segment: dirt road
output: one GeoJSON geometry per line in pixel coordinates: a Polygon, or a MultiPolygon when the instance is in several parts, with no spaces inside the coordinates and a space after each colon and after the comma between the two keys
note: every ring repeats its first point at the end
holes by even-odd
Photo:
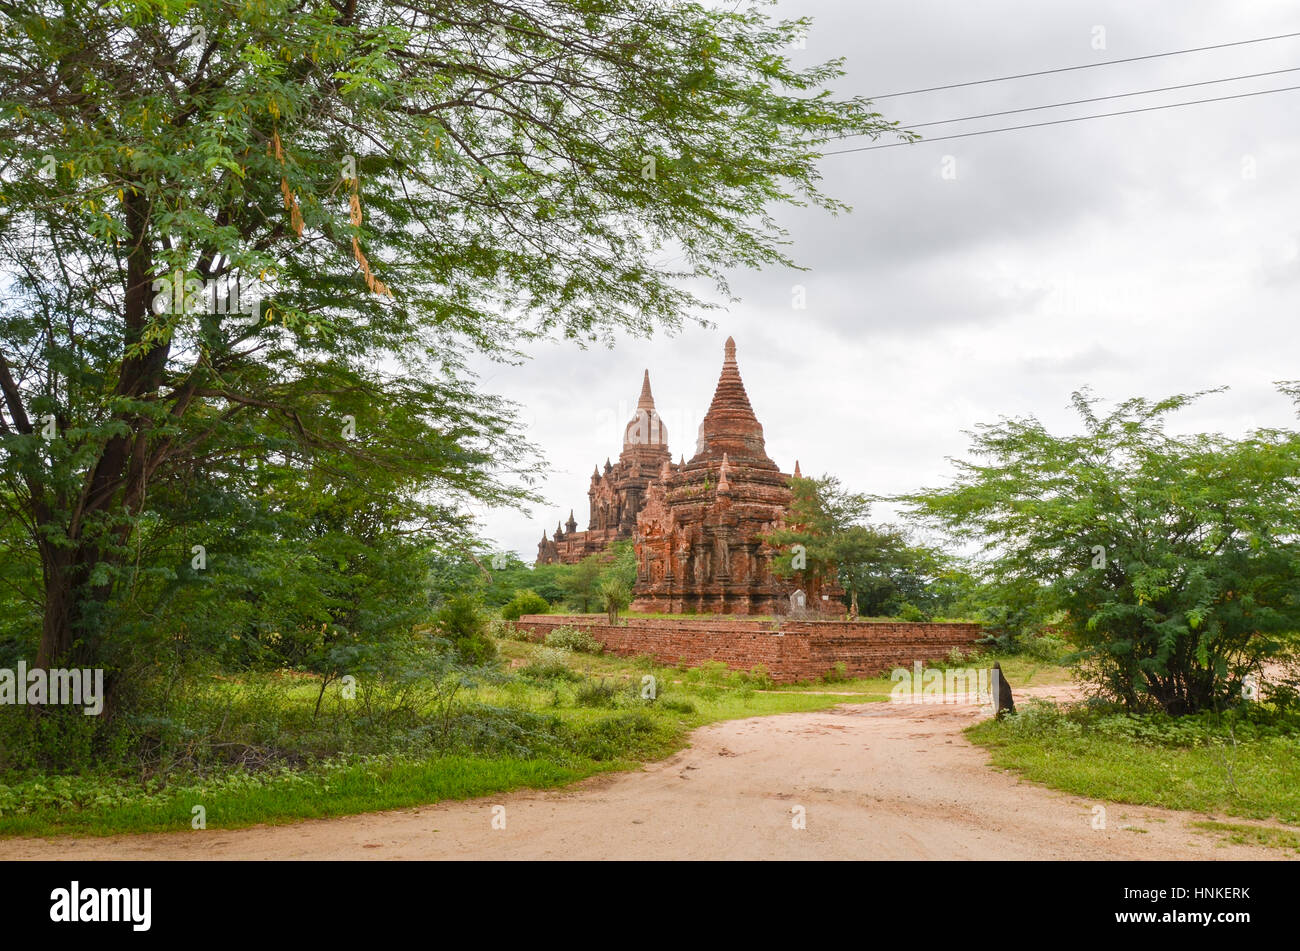
{"type": "Polygon", "coordinates": [[[773,716],[713,724],[694,733],[691,748],[641,771],[592,778],[562,790],[518,792],[485,799],[274,827],[83,839],[16,839],[3,842],[5,858],[225,859],[1184,859],[1285,858],[1281,851],[1227,844],[1189,827],[1199,815],[1085,800],[1029,784],[989,767],[987,753],[969,744],[959,732],[980,714],[974,706],[909,706],[876,703],[847,705],[828,712],[773,716]],[[1093,807],[1106,806],[1106,829],[1092,829],[1093,807]]]}

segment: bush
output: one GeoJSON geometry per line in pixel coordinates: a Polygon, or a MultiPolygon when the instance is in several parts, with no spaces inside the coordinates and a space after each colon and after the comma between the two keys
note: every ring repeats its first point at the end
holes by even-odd
{"type": "Polygon", "coordinates": [[[655,738],[658,732],[653,718],[646,711],[632,710],[613,715],[590,726],[577,736],[574,745],[575,752],[587,758],[602,761],[622,759],[648,755],[656,750],[655,738]]]}
{"type": "Polygon", "coordinates": [[[663,709],[685,714],[693,714],[697,711],[695,705],[688,701],[671,699],[662,699],[658,701],[658,706],[663,709]]]}
{"type": "Polygon", "coordinates": [[[524,614],[544,614],[549,612],[550,604],[540,595],[530,589],[524,590],[516,591],[514,597],[502,607],[501,614],[502,618],[509,621],[516,621],[524,614]]]}
{"type": "Polygon", "coordinates": [[[527,630],[519,628],[514,622],[498,617],[489,620],[487,627],[488,634],[497,638],[526,642],[532,640],[527,630]]]}
{"type": "Polygon", "coordinates": [[[835,663],[832,669],[823,674],[822,681],[829,684],[842,682],[848,680],[847,669],[847,664],[841,661],[835,663]]]}
{"type": "Polygon", "coordinates": [[[1055,630],[1047,629],[1036,635],[1023,638],[1021,642],[1021,647],[1026,654],[1034,659],[1050,663],[1057,663],[1066,658],[1072,652],[1069,644],[1055,630]]]}
{"type": "Polygon", "coordinates": [[[929,618],[925,612],[911,603],[903,603],[896,614],[900,620],[911,622],[920,622],[927,621],[929,618]]]}
{"type": "Polygon", "coordinates": [[[573,627],[560,627],[546,635],[544,642],[549,647],[582,653],[599,654],[603,651],[603,646],[597,639],[587,632],[573,627]]]}
{"type": "Polygon", "coordinates": [[[536,681],[547,680],[564,680],[573,681],[580,680],[582,676],[568,666],[568,659],[571,655],[569,651],[547,647],[539,650],[530,663],[520,669],[520,675],[536,681]]]}
{"type": "Polygon", "coordinates": [[[589,707],[614,707],[617,689],[614,683],[604,679],[598,681],[588,681],[577,688],[575,695],[575,702],[578,706],[589,707]]]}
{"type": "Polygon", "coordinates": [[[435,624],[440,636],[449,641],[458,659],[467,664],[478,665],[486,664],[496,659],[496,644],[485,634],[487,623],[479,602],[467,595],[456,595],[449,599],[435,615],[435,624]]]}

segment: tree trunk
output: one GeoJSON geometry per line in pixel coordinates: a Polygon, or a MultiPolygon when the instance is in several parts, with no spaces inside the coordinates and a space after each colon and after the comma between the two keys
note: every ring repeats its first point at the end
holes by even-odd
{"type": "MultiPolygon", "coordinates": [[[[42,541],[41,554],[46,591],[41,639],[37,656],[38,665],[48,667],[74,661],[76,666],[94,666],[99,659],[98,633],[83,628],[85,600],[107,601],[111,593],[111,581],[88,590],[87,584],[97,564],[105,559],[105,545],[82,532],[94,517],[118,508],[122,515],[135,516],[143,506],[148,469],[148,421],[138,413],[128,412],[118,416],[127,426],[128,433],[111,437],[105,443],[69,513],[61,507],[43,506],[36,520],[40,528],[67,532],[63,545],[42,541]],[[56,520],[68,517],[66,527],[56,520]]],[[[130,186],[125,188],[124,209],[128,232],[126,281],[123,318],[123,358],[115,394],[137,400],[158,391],[163,379],[171,344],[162,341],[138,354],[130,351],[141,342],[152,315],[150,287],[154,276],[149,234],[150,208],[142,192],[130,186]]],[[[116,530],[119,548],[128,541],[132,529],[129,523],[116,530]]]]}
{"type": "Polygon", "coordinates": [[[35,665],[46,669],[59,666],[70,656],[73,644],[74,615],[76,611],[75,588],[72,578],[70,553],[42,544],[41,549],[45,587],[44,610],[42,632],[35,665]]]}

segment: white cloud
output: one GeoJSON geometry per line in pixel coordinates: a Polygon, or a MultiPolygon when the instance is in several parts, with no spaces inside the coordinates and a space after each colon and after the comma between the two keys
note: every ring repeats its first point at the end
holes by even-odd
{"type": "MultiPolygon", "coordinates": [[[[810,272],[737,273],[732,288],[743,300],[715,318],[717,330],[692,328],[675,338],[621,341],[614,351],[543,345],[526,366],[490,368],[484,385],[527,406],[529,433],[556,469],[543,488],[552,502],[529,518],[509,511],[485,514],[485,530],[505,546],[531,558],[540,532],[573,510],[585,528],[587,486],[593,464],[617,456],[623,411],[629,419],[647,366],[675,456],[693,452],[694,428],[712,396],[727,335],[735,335],[742,374],[774,459],[787,471],[798,457],[806,473],[835,472],[856,490],[889,493],[939,483],[968,445],[962,430],[1000,417],[1035,414],[1053,427],[1073,426],[1069,393],[1086,384],[1108,400],[1232,386],[1185,415],[1184,426],[1240,433],[1254,426],[1294,424],[1293,410],[1271,382],[1299,377],[1300,323],[1295,293],[1299,276],[1300,130],[1293,121],[1300,91],[1060,126],[824,158],[825,189],[855,206],[855,214],[837,217],[796,209],[779,213],[795,239],[793,254],[810,272]],[[950,153],[958,162],[955,182],[938,177],[939,161],[950,153]],[[793,284],[807,287],[808,310],[789,307],[793,284]]],[[[868,94],[1294,31],[1293,13],[1285,3],[1165,3],[1159,12],[1122,3],[868,4],[824,1],[780,4],[780,13],[816,17],[805,57],[848,57],[841,91],[868,94]],[[1106,25],[1108,50],[1090,49],[1091,27],[1106,25]]],[[[1300,39],[879,102],[890,118],[919,121],[1280,68],[1296,63],[1300,39]]],[[[1077,115],[1300,83],[1294,74],[1068,109],[1077,115]]],[[[971,129],[1035,120],[1031,114],[967,124],[971,129]]]]}

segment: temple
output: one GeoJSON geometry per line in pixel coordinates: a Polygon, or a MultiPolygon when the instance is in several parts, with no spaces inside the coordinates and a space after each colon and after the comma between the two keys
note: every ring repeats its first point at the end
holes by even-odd
{"type": "Polygon", "coordinates": [[[616,465],[606,460],[603,471],[597,466],[592,475],[588,492],[590,512],[587,531],[578,532],[573,510],[564,526],[557,525],[554,537],[548,538],[544,532],[539,546],[537,563],[574,563],[591,554],[603,552],[615,541],[633,537],[648,487],[671,459],[667,445],[667,431],[655,408],[647,369],[635,414],[625,427],[623,446],[616,465]]]}
{"type": "Polygon", "coordinates": [[[632,610],[644,612],[773,615],[790,613],[793,604],[804,604],[810,613],[840,615],[842,591],[835,580],[801,575],[783,579],[771,571],[776,551],[763,538],[787,524],[792,496],[790,479],[766,453],[763,428],[755,416],[739,372],[734,339],[727,338],[721,374],[708,412],[701,424],[695,453],[689,461],[672,464],[665,430],[655,410],[647,371],[635,418],[627,425],[619,462],[593,474],[590,491],[591,515],[588,531],[578,532],[571,512],[566,532],[559,525],[553,538],[542,537],[537,563],[572,563],[623,538],[634,538],[638,569],[632,610]]]}

